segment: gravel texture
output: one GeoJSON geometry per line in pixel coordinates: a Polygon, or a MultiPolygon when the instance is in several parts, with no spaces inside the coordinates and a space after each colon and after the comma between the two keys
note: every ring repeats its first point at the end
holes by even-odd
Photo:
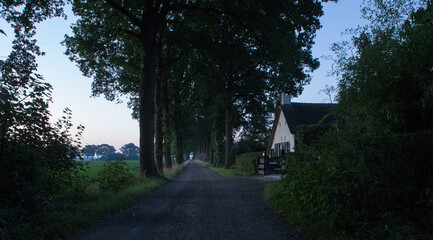
{"type": "Polygon", "coordinates": [[[270,181],[262,177],[250,177],[226,178],[200,165],[196,161],[191,161],[177,178],[144,197],[138,198],[126,209],[116,214],[110,216],[98,224],[78,234],[74,239],[183,239],[222,239],[226,240],[233,239],[306,239],[300,231],[292,227],[276,213],[270,209],[264,198],[263,191],[265,184],[270,181]]]}

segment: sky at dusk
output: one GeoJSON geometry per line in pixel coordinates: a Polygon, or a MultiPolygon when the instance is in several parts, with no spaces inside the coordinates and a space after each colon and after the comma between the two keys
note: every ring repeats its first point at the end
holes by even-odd
{"type": "MultiPolygon", "coordinates": [[[[76,17],[70,12],[70,5],[65,12],[68,16],[67,20],[56,18],[45,21],[37,26],[37,37],[39,45],[46,55],[37,59],[39,66],[39,73],[43,75],[45,80],[53,86],[52,97],[54,101],[50,105],[53,123],[62,116],[63,109],[67,107],[72,110],[72,120],[75,125],[83,124],[85,129],[81,145],[107,143],[118,149],[123,145],[131,142],[138,145],[139,133],[138,121],[131,118],[131,110],[126,107],[126,98],[124,103],[118,104],[106,100],[102,97],[90,97],[92,79],[84,77],[75,64],[64,55],[65,47],[60,44],[66,34],[71,35],[70,25],[76,21],[76,17]]],[[[320,19],[323,26],[317,33],[313,50],[313,56],[320,59],[321,67],[312,73],[312,80],[309,86],[305,86],[303,95],[291,101],[300,102],[329,102],[328,96],[319,93],[326,85],[337,86],[336,77],[328,75],[332,68],[332,60],[326,60],[321,56],[331,56],[330,47],[332,43],[350,39],[350,36],[341,36],[346,28],[354,28],[362,23],[360,10],[361,0],[339,0],[339,3],[324,3],[324,16],[320,19]]],[[[0,35],[0,58],[5,58],[9,53],[14,34],[11,30],[7,28],[4,21],[0,21],[0,29],[5,30],[7,36],[0,35]]]]}

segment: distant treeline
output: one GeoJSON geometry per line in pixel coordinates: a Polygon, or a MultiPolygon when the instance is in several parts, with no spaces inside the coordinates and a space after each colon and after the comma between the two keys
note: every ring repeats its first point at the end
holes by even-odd
{"type": "Polygon", "coordinates": [[[121,152],[116,152],[115,147],[108,144],[92,145],[86,145],[81,151],[85,160],[91,160],[95,159],[102,160],[114,160],[118,159],[131,160],[135,160],[139,159],[139,147],[132,143],[129,143],[122,146],[119,150],[121,152]]]}

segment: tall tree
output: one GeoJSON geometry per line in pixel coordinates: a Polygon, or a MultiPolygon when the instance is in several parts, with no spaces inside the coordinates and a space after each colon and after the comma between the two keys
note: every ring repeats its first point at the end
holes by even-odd
{"type": "Polygon", "coordinates": [[[225,164],[228,168],[233,162],[233,131],[235,124],[239,124],[240,116],[266,111],[270,106],[266,104],[251,104],[253,103],[268,103],[271,96],[283,91],[296,95],[302,91],[302,86],[308,83],[310,78],[305,69],[313,70],[317,68],[319,63],[311,54],[311,49],[315,32],[320,26],[318,18],[323,14],[321,2],[315,1],[275,1],[271,2],[245,1],[220,2],[215,1],[206,16],[196,16],[200,21],[200,25],[195,27],[194,33],[201,38],[195,43],[207,60],[219,72],[215,75],[215,81],[222,81],[225,103],[225,164]]]}
{"type": "MultiPolygon", "coordinates": [[[[115,100],[117,95],[128,94],[136,101],[135,108],[139,110],[140,132],[140,162],[142,174],[159,175],[154,159],[154,145],[155,103],[158,107],[166,97],[160,96],[166,71],[161,64],[157,64],[158,50],[164,51],[175,42],[179,41],[187,44],[178,46],[200,49],[200,55],[206,56],[206,61],[217,67],[219,73],[216,81],[224,82],[226,120],[226,167],[232,165],[233,125],[233,112],[242,114],[243,110],[233,106],[245,106],[249,101],[246,97],[241,98],[237,91],[246,85],[255,86],[247,89],[261,89],[260,96],[269,96],[272,92],[284,90],[295,94],[301,91],[303,84],[308,83],[309,78],[303,69],[315,69],[319,63],[310,56],[313,36],[319,25],[318,17],[322,15],[321,2],[312,0],[298,1],[275,1],[268,3],[257,1],[166,1],[122,2],[113,0],[97,1],[76,0],[74,4],[74,13],[82,17],[73,28],[75,36],[66,38],[67,53],[79,66],[85,75],[94,77],[93,94],[103,94],[110,100],[115,100]],[[169,36],[173,41],[164,42],[164,30],[183,34],[169,36]]],[[[156,139],[158,168],[161,168],[162,154],[161,108],[157,107],[156,123],[157,131],[156,139]]],[[[181,145],[181,136],[176,135],[177,143],[181,145]]],[[[258,94],[254,93],[247,94],[253,96],[258,94]]]]}
{"type": "Polygon", "coordinates": [[[81,17],[73,27],[74,37],[66,37],[64,42],[68,48],[67,52],[73,61],[77,61],[80,68],[86,76],[94,76],[93,91],[95,95],[104,94],[109,99],[114,100],[117,94],[131,94],[138,98],[139,104],[140,146],[140,170],[142,174],[153,175],[159,174],[154,161],[154,120],[155,106],[154,97],[155,75],[158,41],[158,35],[169,11],[170,3],[166,1],[124,2],[118,2],[113,0],[97,1],[82,1],[76,0],[74,4],[74,13],[81,17]]]}

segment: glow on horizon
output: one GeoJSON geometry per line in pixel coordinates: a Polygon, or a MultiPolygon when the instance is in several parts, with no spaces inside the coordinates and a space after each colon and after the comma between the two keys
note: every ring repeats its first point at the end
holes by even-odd
{"type": "MultiPolygon", "coordinates": [[[[75,126],[80,124],[86,126],[82,139],[82,145],[91,144],[100,144],[104,143],[112,145],[118,150],[123,145],[131,142],[138,145],[139,135],[139,126],[137,121],[131,118],[131,110],[127,108],[126,103],[117,104],[106,100],[102,97],[96,98],[90,97],[92,80],[83,76],[77,66],[64,55],[65,47],[59,43],[64,40],[64,34],[71,34],[70,25],[76,22],[76,17],[72,15],[71,7],[67,6],[65,11],[68,16],[67,20],[60,18],[50,19],[37,26],[37,34],[38,44],[47,55],[37,58],[38,67],[38,73],[42,74],[45,80],[53,86],[52,101],[50,108],[53,123],[63,115],[63,109],[67,107],[72,110],[72,121],[75,126]]],[[[302,102],[329,102],[327,96],[318,93],[328,85],[337,86],[335,77],[329,77],[328,73],[332,66],[332,60],[327,60],[319,57],[332,55],[329,49],[332,43],[350,39],[340,34],[348,28],[357,27],[361,22],[360,6],[363,0],[339,0],[339,3],[323,3],[325,13],[321,20],[322,28],[317,32],[313,49],[313,56],[320,58],[321,66],[311,74],[312,78],[310,85],[304,87],[304,94],[292,100],[302,102]]],[[[7,57],[11,49],[11,42],[14,36],[13,31],[2,26],[7,26],[4,21],[0,20],[3,30],[7,33],[7,37],[3,35],[0,36],[0,57],[7,57]]]]}

